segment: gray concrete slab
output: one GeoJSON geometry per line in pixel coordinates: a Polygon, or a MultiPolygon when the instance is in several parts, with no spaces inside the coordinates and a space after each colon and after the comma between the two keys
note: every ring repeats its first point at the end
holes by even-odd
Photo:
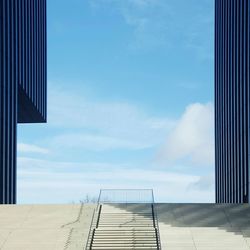
{"type": "Polygon", "coordinates": [[[249,218],[250,210],[250,205],[244,205],[194,204],[158,204],[157,206],[159,225],[161,237],[162,248],[168,250],[194,249],[195,250],[250,250],[250,222],[249,218]]]}

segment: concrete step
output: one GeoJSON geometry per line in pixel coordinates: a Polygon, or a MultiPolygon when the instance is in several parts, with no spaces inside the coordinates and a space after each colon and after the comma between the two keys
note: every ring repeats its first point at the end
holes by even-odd
{"type": "Polygon", "coordinates": [[[88,245],[89,247],[88,249],[112,250],[141,249],[159,249],[157,243],[157,237],[154,218],[151,206],[147,206],[149,212],[140,213],[126,212],[122,209],[108,205],[101,205],[96,217],[95,222],[93,229],[95,229],[91,233],[91,240],[88,245]],[[92,246],[90,249],[90,245],[92,246]]]}
{"type": "Polygon", "coordinates": [[[158,248],[154,246],[132,246],[134,247],[128,246],[121,246],[123,247],[117,246],[92,246],[91,250],[123,250],[130,249],[134,250],[139,249],[148,250],[152,249],[150,250],[157,250],[158,248]]]}
{"type": "Polygon", "coordinates": [[[106,247],[108,246],[113,247],[111,246],[116,247],[125,247],[123,246],[130,247],[146,247],[144,246],[151,247],[157,247],[157,243],[156,242],[154,243],[148,243],[144,242],[146,243],[138,242],[93,242],[92,246],[95,247],[100,247],[104,246],[106,247]]]}

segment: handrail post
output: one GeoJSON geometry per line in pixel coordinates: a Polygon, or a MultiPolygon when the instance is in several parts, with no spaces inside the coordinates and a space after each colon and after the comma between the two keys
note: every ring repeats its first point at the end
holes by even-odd
{"type": "Polygon", "coordinates": [[[100,200],[102,189],[100,189],[99,194],[97,205],[98,204],[100,203],[100,200]]]}
{"type": "Polygon", "coordinates": [[[152,203],[154,204],[155,203],[154,200],[154,196],[153,189],[151,189],[152,197],[152,203]]]}

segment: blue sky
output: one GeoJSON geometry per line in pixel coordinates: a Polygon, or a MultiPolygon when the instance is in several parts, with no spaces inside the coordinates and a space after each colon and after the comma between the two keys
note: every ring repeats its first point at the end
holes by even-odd
{"type": "Polygon", "coordinates": [[[86,195],[95,198],[100,188],[154,188],[156,201],[175,202],[214,202],[213,95],[213,0],[74,0],[50,0],[48,4],[48,124],[18,124],[18,203],[63,203],[78,202],[85,199],[86,195]]]}

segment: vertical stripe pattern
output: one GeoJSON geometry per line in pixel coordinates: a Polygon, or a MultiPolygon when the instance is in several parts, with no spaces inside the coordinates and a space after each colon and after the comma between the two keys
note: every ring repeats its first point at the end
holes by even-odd
{"type": "Polygon", "coordinates": [[[249,0],[215,0],[215,165],[216,187],[216,202],[223,203],[238,203],[249,202],[249,132],[249,48],[250,44],[249,37],[249,17],[250,13],[249,8],[249,0]]]}
{"type": "Polygon", "coordinates": [[[0,203],[7,204],[11,204],[16,203],[16,141],[17,121],[24,122],[42,122],[46,121],[46,51],[46,0],[0,0],[0,203]],[[18,107],[20,102],[24,112],[18,107]]]}
{"type": "Polygon", "coordinates": [[[18,6],[19,12],[18,20],[19,38],[18,42],[19,50],[19,57],[18,72],[20,72],[18,75],[18,89],[19,93],[18,98],[18,123],[27,123],[46,122],[46,118],[47,80],[47,54],[46,47],[47,49],[46,20],[46,0],[27,0],[17,1],[18,6]]]}

